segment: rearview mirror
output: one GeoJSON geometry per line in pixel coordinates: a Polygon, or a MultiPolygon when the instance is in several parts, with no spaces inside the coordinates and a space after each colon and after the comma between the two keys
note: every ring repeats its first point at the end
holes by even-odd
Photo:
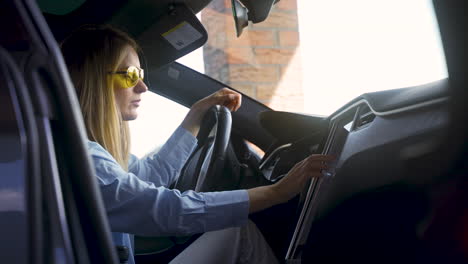
{"type": "Polygon", "coordinates": [[[272,7],[278,0],[232,0],[232,10],[234,19],[236,26],[237,36],[239,37],[241,35],[243,28],[247,27],[248,21],[252,21],[252,23],[258,23],[264,21],[268,16],[270,12],[272,7]]]}

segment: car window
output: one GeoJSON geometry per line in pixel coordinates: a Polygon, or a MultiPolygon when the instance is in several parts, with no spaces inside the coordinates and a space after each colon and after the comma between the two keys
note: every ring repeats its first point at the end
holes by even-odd
{"type": "Polygon", "coordinates": [[[156,151],[163,145],[174,131],[180,124],[189,110],[188,108],[148,90],[148,92],[147,92],[142,95],[142,102],[138,112],[138,118],[130,122],[129,123],[131,134],[131,153],[140,158],[151,152],[156,151]]]}
{"type": "Polygon", "coordinates": [[[207,75],[229,85],[234,88],[276,110],[298,112],[321,115],[328,115],[361,94],[367,92],[406,87],[426,83],[448,77],[438,27],[431,0],[408,0],[385,1],[362,0],[356,1],[290,0],[281,0],[273,8],[269,16],[264,22],[249,25],[238,39],[236,35],[235,26],[231,10],[230,1],[213,1],[200,15],[201,21],[208,32],[209,38],[203,49],[202,61],[207,75]]]}

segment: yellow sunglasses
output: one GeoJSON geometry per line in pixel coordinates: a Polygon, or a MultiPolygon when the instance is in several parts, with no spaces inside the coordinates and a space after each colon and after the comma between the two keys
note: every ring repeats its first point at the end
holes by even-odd
{"type": "Polygon", "coordinates": [[[116,78],[116,81],[119,82],[120,86],[124,88],[129,88],[133,87],[137,84],[139,80],[143,81],[144,77],[144,70],[135,66],[130,66],[126,69],[121,69],[114,72],[109,72],[109,74],[115,74],[120,78],[116,78]]]}

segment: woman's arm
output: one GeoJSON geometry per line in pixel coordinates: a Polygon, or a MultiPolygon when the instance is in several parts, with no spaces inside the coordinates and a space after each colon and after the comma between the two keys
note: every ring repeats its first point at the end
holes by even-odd
{"type": "Polygon", "coordinates": [[[113,232],[121,232],[147,236],[185,235],[217,230],[229,227],[247,224],[249,201],[247,191],[243,190],[202,193],[187,191],[183,193],[160,186],[156,186],[150,182],[142,180],[132,173],[124,171],[108,152],[98,145],[94,145],[90,150],[96,172],[97,178],[111,228],[113,232]]]}
{"type": "Polygon", "coordinates": [[[176,130],[158,152],[147,156],[142,159],[132,156],[129,163],[129,171],[136,175],[141,179],[145,181],[149,181],[153,183],[157,186],[163,186],[168,187],[176,180],[183,166],[196,146],[197,140],[193,135],[182,127],[178,127],[176,130]]]}

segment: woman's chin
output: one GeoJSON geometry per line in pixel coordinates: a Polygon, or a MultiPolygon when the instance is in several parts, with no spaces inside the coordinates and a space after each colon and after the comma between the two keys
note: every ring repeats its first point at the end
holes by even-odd
{"type": "Polygon", "coordinates": [[[127,113],[129,114],[124,114],[122,117],[123,120],[126,121],[131,121],[136,119],[138,115],[137,113],[127,113]]]}

